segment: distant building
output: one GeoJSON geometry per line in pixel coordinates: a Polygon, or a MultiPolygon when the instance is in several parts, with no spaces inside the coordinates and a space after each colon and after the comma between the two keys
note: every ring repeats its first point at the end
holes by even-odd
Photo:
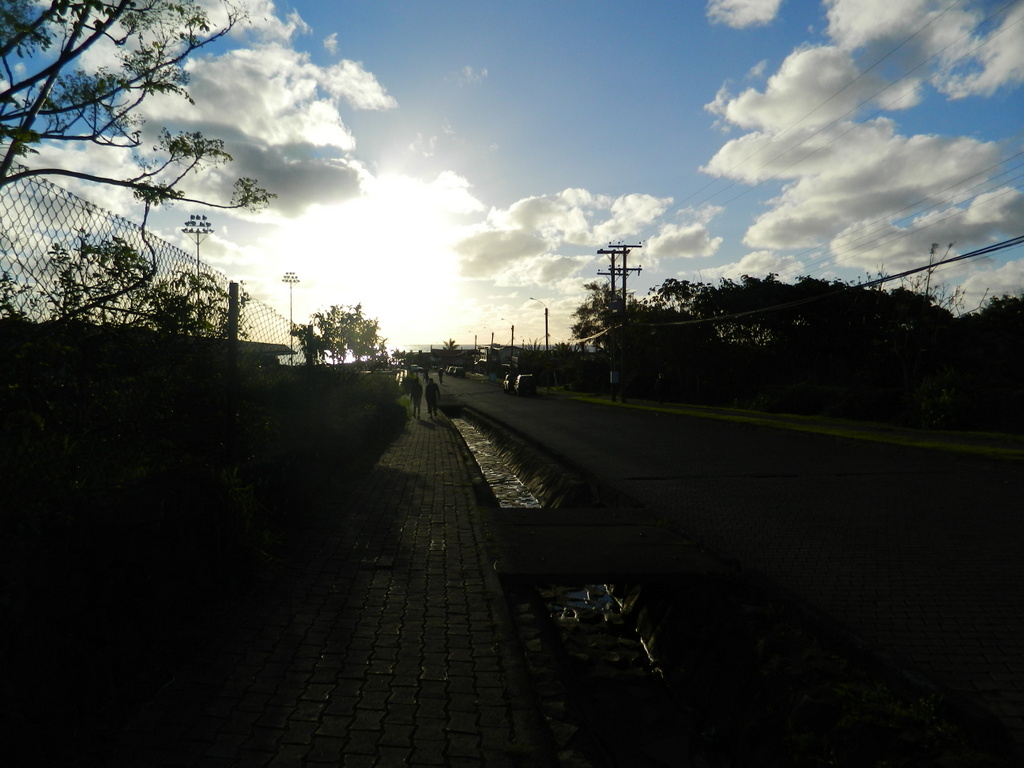
{"type": "Polygon", "coordinates": [[[459,366],[469,369],[472,365],[474,361],[474,349],[460,346],[453,348],[438,348],[432,346],[430,350],[430,364],[432,367],[445,368],[452,366],[459,366]]]}

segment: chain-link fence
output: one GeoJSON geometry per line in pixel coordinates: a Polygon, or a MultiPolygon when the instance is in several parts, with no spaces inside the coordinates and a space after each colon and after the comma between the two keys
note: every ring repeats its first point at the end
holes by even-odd
{"type": "MultiPolygon", "coordinates": [[[[149,292],[157,285],[162,288],[163,310],[190,308],[199,315],[210,309],[201,305],[227,296],[228,277],[135,223],[99,207],[38,176],[0,187],[0,317],[16,316],[38,323],[70,317],[121,325],[154,325],[159,319],[149,292]],[[168,301],[168,293],[177,295],[178,302],[168,301]]],[[[290,363],[292,344],[288,320],[268,305],[243,295],[239,332],[248,351],[290,363]]],[[[208,327],[195,335],[217,336],[216,327],[208,327]]],[[[189,325],[178,325],[184,333],[189,333],[189,325]]]]}
{"type": "Polygon", "coordinates": [[[42,178],[28,178],[0,187],[0,461],[5,476],[5,503],[0,504],[0,526],[34,510],[67,506],[66,499],[82,492],[101,492],[186,467],[211,467],[245,461],[283,443],[287,420],[282,402],[306,397],[294,387],[307,384],[309,371],[288,365],[301,359],[287,319],[266,304],[246,296],[224,274],[132,222],[99,207],[42,178]]]}

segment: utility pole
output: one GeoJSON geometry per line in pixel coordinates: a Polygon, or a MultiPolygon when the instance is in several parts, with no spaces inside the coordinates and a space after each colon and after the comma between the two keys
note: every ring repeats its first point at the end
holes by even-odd
{"type": "Polygon", "coordinates": [[[598,272],[598,275],[609,276],[611,283],[611,300],[609,308],[611,312],[609,335],[609,355],[610,371],[609,375],[610,395],[612,402],[616,402],[619,379],[619,371],[616,367],[615,356],[615,336],[614,319],[616,299],[616,278],[617,272],[616,259],[619,254],[617,250],[601,249],[597,251],[598,255],[608,255],[610,259],[609,272],[598,272]]]}
{"type": "Polygon", "coordinates": [[[618,335],[619,359],[619,368],[615,370],[614,359],[614,340],[610,341],[612,368],[610,376],[611,386],[611,400],[615,402],[617,390],[621,401],[625,403],[625,376],[626,340],[627,277],[630,272],[640,273],[642,267],[627,267],[628,255],[632,249],[641,248],[643,244],[627,245],[621,243],[596,251],[600,255],[608,255],[610,259],[609,272],[598,272],[599,275],[609,275],[611,279],[612,315],[620,314],[622,318],[621,331],[618,335]],[[622,290],[621,301],[616,294],[616,276],[620,273],[622,277],[622,290]],[[621,256],[621,266],[616,266],[616,259],[621,256]]]}

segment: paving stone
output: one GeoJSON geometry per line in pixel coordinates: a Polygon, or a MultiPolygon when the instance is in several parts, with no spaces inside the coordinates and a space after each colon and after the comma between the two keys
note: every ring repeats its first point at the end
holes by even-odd
{"type": "Polygon", "coordinates": [[[337,766],[344,758],[345,738],[323,736],[318,734],[313,741],[312,747],[306,756],[306,761],[314,763],[324,763],[337,766]]]}
{"type": "Polygon", "coordinates": [[[411,723],[407,724],[393,722],[389,720],[382,733],[379,743],[382,746],[411,748],[413,744],[413,735],[417,727],[411,723]]]}
{"type": "Polygon", "coordinates": [[[279,582],[260,598],[243,602],[196,632],[196,661],[179,674],[154,705],[133,724],[122,752],[132,755],[132,765],[204,765],[302,768],[307,765],[440,766],[463,759],[474,765],[508,765],[507,745],[518,730],[533,728],[526,718],[516,725],[517,708],[530,711],[532,700],[517,701],[508,680],[508,665],[495,646],[495,626],[507,618],[485,543],[459,438],[448,424],[411,423],[371,472],[346,489],[343,505],[309,518],[308,536],[298,538],[279,582]]]}
{"type": "Polygon", "coordinates": [[[283,733],[281,739],[281,744],[292,745],[298,744],[309,745],[312,741],[313,735],[320,724],[316,721],[300,721],[290,720],[283,733]]]}
{"type": "Polygon", "coordinates": [[[267,763],[268,768],[295,768],[295,766],[301,765],[309,749],[308,745],[285,744],[267,763]]]}
{"type": "Polygon", "coordinates": [[[276,752],[276,751],[284,733],[283,729],[261,727],[256,725],[250,734],[242,744],[242,749],[261,752],[276,752]]]}
{"type": "Polygon", "coordinates": [[[350,754],[375,755],[380,734],[378,731],[362,730],[351,730],[345,745],[345,752],[346,756],[350,754]]]}

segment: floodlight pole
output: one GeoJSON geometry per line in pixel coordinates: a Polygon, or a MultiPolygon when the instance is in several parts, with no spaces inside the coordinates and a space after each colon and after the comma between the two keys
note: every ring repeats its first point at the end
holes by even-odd
{"type": "Polygon", "coordinates": [[[300,282],[300,280],[294,272],[286,272],[281,280],[288,285],[289,291],[289,317],[290,331],[293,324],[293,298],[292,293],[294,285],[300,282]]]}
{"type": "Polygon", "coordinates": [[[191,237],[194,241],[196,245],[196,264],[197,292],[201,266],[200,257],[200,244],[214,231],[212,222],[204,215],[198,215],[192,214],[185,223],[181,231],[191,237]]]}

